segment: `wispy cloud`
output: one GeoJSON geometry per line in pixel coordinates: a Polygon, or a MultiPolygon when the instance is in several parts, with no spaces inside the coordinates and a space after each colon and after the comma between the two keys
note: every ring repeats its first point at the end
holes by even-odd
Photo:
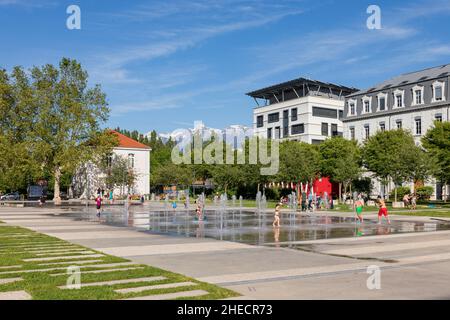
{"type": "Polygon", "coordinates": [[[41,8],[43,7],[56,5],[56,1],[36,0],[0,0],[0,6],[17,6],[29,8],[41,8]]]}

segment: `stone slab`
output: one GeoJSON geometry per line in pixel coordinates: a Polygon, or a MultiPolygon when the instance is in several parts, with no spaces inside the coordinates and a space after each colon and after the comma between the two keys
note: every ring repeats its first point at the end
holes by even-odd
{"type": "Polygon", "coordinates": [[[209,294],[209,292],[202,290],[193,290],[191,291],[185,291],[173,293],[164,294],[152,295],[147,296],[139,297],[124,299],[122,300],[168,300],[180,298],[195,297],[209,294]]]}
{"type": "Polygon", "coordinates": [[[177,283],[172,283],[149,286],[145,286],[132,288],[127,288],[114,290],[115,292],[124,294],[131,293],[135,293],[149,290],[166,289],[171,288],[175,288],[187,286],[191,286],[198,285],[197,283],[191,282],[181,282],[177,283]]]}
{"type": "MultiPolygon", "coordinates": [[[[108,285],[109,286],[119,284],[137,283],[142,282],[149,282],[156,281],[165,280],[166,278],[162,276],[153,276],[155,277],[136,278],[130,279],[116,280],[99,282],[87,283],[83,283],[82,282],[81,287],[100,286],[108,285]]],[[[63,289],[67,289],[67,287],[65,286],[60,286],[57,288],[63,289]]]]}
{"type": "Polygon", "coordinates": [[[0,292],[0,300],[31,300],[32,298],[27,292],[23,291],[12,291],[10,292],[0,292]]]}

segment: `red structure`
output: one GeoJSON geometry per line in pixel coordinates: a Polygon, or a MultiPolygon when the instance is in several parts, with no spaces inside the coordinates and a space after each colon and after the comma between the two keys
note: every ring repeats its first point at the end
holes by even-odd
{"type": "Polygon", "coordinates": [[[327,192],[328,196],[337,196],[339,192],[339,185],[336,183],[331,183],[328,177],[323,177],[316,179],[313,184],[314,191],[317,195],[318,196],[323,197],[325,192],[327,192]]]}

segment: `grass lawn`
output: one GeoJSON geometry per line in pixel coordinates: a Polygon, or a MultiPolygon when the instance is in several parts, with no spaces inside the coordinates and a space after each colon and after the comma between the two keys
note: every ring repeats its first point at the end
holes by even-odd
{"type": "Polygon", "coordinates": [[[33,299],[42,300],[85,300],[92,299],[99,300],[121,299],[160,294],[172,293],[180,291],[201,290],[208,291],[206,295],[194,297],[188,299],[219,299],[238,296],[235,292],[213,285],[200,282],[188,277],[146,265],[134,264],[128,260],[108,255],[24,228],[3,224],[0,220],[0,293],[5,292],[25,290],[33,299]],[[162,280],[109,285],[80,287],[82,289],[63,289],[57,287],[65,286],[68,278],[67,267],[77,265],[81,267],[81,285],[96,282],[163,276],[162,280]],[[153,288],[137,293],[118,293],[113,290],[124,288],[133,288],[141,286],[149,286],[181,282],[193,282],[180,287],[157,289],[153,288]],[[75,257],[83,255],[80,251],[90,251],[83,254],[101,254],[101,257],[75,257]],[[18,281],[1,284],[6,279],[19,278],[18,281]],[[91,273],[87,271],[102,270],[111,272],[91,273]],[[49,260],[34,261],[36,260],[26,261],[24,260],[45,258],[49,260]],[[112,266],[100,266],[106,264],[117,264],[112,266]]]}

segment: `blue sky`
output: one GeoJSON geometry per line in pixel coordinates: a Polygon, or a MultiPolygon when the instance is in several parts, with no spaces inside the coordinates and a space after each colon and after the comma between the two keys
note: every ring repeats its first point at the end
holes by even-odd
{"type": "Polygon", "coordinates": [[[232,124],[251,125],[254,100],[244,95],[249,91],[302,76],[359,88],[365,88],[398,74],[450,62],[450,0],[416,1],[331,1],[283,0],[263,1],[250,0],[134,1],[104,0],[75,1],[37,0],[0,0],[0,33],[1,39],[0,66],[9,70],[15,65],[29,67],[46,63],[57,63],[62,56],[78,59],[88,71],[91,83],[100,83],[107,95],[112,114],[107,125],[145,132],[155,129],[159,132],[167,132],[179,128],[193,127],[194,120],[201,120],[208,126],[219,128],[232,124]],[[66,25],[66,9],[71,3],[81,7],[82,30],[67,30],[66,25]],[[371,4],[380,5],[382,15],[382,30],[370,30],[366,28],[367,8],[371,4]]]}

